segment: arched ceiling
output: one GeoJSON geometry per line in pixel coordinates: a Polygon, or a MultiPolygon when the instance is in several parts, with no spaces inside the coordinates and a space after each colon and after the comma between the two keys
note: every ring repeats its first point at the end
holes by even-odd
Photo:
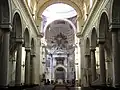
{"type": "Polygon", "coordinates": [[[57,20],[56,20],[46,26],[48,27],[44,28],[46,29],[45,32],[45,37],[48,48],[52,48],[55,47],[54,49],[58,47],[59,48],[60,46],[60,49],[64,49],[68,51],[69,53],[69,51],[73,51],[74,50],[75,38],[75,28],[74,24],[71,23],[65,20],[59,19],[57,20]]]}
{"type": "Polygon", "coordinates": [[[69,18],[77,16],[77,13],[74,8],[66,4],[62,3],[56,3],[58,4],[54,4],[46,8],[42,14],[42,16],[44,16],[48,19],[52,19],[52,20],[56,18],[56,19],[61,18],[69,18]]]}
{"type": "Polygon", "coordinates": [[[95,0],[25,0],[29,7],[31,11],[31,14],[34,15],[35,23],[36,21],[37,26],[40,26],[40,22],[42,21],[42,16],[41,18],[42,14],[46,8],[54,4],[61,3],[66,4],[70,6],[75,9],[76,13],[77,11],[77,16],[79,23],[80,21],[81,27],[83,25],[86,20],[87,16],[88,12],[89,14],[90,9],[94,3],[95,0]]]}
{"type": "Polygon", "coordinates": [[[84,12],[83,7],[84,9],[84,4],[83,6],[84,0],[38,0],[38,6],[37,13],[38,17],[42,15],[43,11],[49,6],[56,3],[62,3],[67,4],[74,8],[76,11],[79,17],[80,16],[82,18],[84,14],[83,15],[84,12]]]}

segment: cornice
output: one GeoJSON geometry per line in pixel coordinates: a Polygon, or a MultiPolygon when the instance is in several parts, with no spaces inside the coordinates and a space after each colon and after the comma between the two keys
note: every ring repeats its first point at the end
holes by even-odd
{"type": "Polygon", "coordinates": [[[91,9],[89,15],[88,13],[88,17],[86,21],[83,26],[83,29],[81,31],[81,35],[83,35],[86,30],[87,27],[90,21],[90,19],[91,19],[95,9],[97,8],[95,8],[100,1],[98,0],[96,0],[96,1],[93,5],[91,9]]]}
{"type": "Polygon", "coordinates": [[[38,36],[40,33],[36,25],[32,15],[30,10],[28,6],[26,1],[24,0],[22,0],[22,2],[26,10],[31,21],[34,27],[37,34],[38,36]]]}

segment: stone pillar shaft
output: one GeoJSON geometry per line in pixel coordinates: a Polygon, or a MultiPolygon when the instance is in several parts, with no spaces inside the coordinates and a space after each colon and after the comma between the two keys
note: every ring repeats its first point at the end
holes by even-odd
{"type": "Polygon", "coordinates": [[[28,85],[30,84],[30,49],[26,49],[26,53],[25,64],[25,84],[28,85]]]}
{"type": "Polygon", "coordinates": [[[96,79],[96,62],[95,53],[95,49],[91,49],[91,71],[92,77],[92,81],[95,81],[96,79]]]}
{"type": "Polygon", "coordinates": [[[105,60],[104,47],[104,42],[99,42],[99,53],[100,67],[100,83],[103,85],[107,84],[106,83],[106,73],[105,64],[105,60]]]}
{"type": "Polygon", "coordinates": [[[8,72],[9,68],[8,70],[9,66],[9,32],[7,31],[5,31],[3,35],[3,39],[1,47],[3,47],[1,49],[1,53],[0,66],[0,86],[5,87],[8,85],[8,74],[9,70],[8,72]]]}
{"type": "Polygon", "coordinates": [[[119,53],[118,39],[118,31],[113,31],[112,34],[112,51],[113,57],[114,69],[115,83],[116,88],[118,85],[120,88],[120,66],[119,53]]]}
{"type": "Polygon", "coordinates": [[[85,55],[86,64],[87,72],[87,81],[88,87],[90,84],[90,72],[89,68],[90,70],[89,65],[90,55],[85,55]]]}
{"type": "Polygon", "coordinates": [[[15,80],[15,84],[16,86],[20,86],[21,84],[21,67],[22,53],[22,41],[21,40],[23,39],[18,39],[20,40],[16,41],[18,46],[17,47],[17,54],[16,65],[16,69],[15,80]]]}
{"type": "Polygon", "coordinates": [[[35,55],[31,55],[31,84],[35,84],[35,55]]]}

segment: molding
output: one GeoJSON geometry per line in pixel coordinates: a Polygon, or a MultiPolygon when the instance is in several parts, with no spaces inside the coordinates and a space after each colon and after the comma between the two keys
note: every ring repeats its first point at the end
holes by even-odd
{"type": "Polygon", "coordinates": [[[12,31],[12,27],[11,23],[2,23],[1,25],[0,23],[0,28],[3,29],[9,29],[6,31],[12,31]]]}
{"type": "Polygon", "coordinates": [[[23,44],[24,43],[24,39],[22,38],[17,38],[15,39],[16,43],[22,43],[23,44]]]}
{"type": "Polygon", "coordinates": [[[34,27],[37,34],[38,36],[40,33],[38,29],[34,19],[33,18],[32,13],[30,11],[26,1],[24,0],[20,1],[24,4],[23,5],[25,8],[30,19],[30,20],[32,23],[34,27]]]}
{"type": "Polygon", "coordinates": [[[36,53],[31,53],[32,58],[33,57],[36,57],[36,53]]]}
{"type": "Polygon", "coordinates": [[[81,33],[82,34],[87,30],[85,30],[87,25],[88,25],[89,22],[92,17],[93,11],[94,13],[95,8],[100,1],[98,0],[96,0],[95,4],[93,5],[87,19],[83,26],[83,30],[82,28],[81,33]]]}
{"type": "Polygon", "coordinates": [[[97,47],[91,46],[90,47],[90,51],[95,51],[96,49],[95,48],[97,47]]]}
{"type": "Polygon", "coordinates": [[[25,51],[31,51],[31,47],[25,47],[25,51]]]}
{"type": "Polygon", "coordinates": [[[85,57],[89,57],[90,55],[90,53],[85,53],[85,57]]]}
{"type": "Polygon", "coordinates": [[[110,31],[114,31],[114,28],[116,32],[116,28],[118,31],[120,28],[120,23],[111,23],[109,27],[110,31]]]}
{"type": "MultiPolygon", "coordinates": [[[[91,23],[93,24],[93,21],[91,21],[92,18],[97,16],[99,13],[100,11],[101,13],[101,10],[103,7],[106,8],[104,7],[108,2],[110,0],[102,1],[102,3],[101,0],[96,0],[96,1],[92,8],[91,9],[91,10],[86,21],[83,25],[83,28],[80,33],[82,34],[80,35],[83,35],[91,23]],[[99,7],[97,5],[101,2],[101,4],[99,7]],[[95,9],[98,7],[98,10],[96,11],[95,9]],[[94,16],[93,14],[96,12],[96,14],[94,16]],[[102,8],[100,8],[101,6],[102,8]]],[[[98,17],[99,17],[99,16],[98,15],[98,17]]]]}
{"type": "Polygon", "coordinates": [[[98,38],[97,42],[98,44],[103,43],[104,45],[105,41],[105,38],[98,38]]]}

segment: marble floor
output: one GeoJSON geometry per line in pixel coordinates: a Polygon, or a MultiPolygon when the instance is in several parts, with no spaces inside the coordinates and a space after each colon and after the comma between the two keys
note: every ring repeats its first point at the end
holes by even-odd
{"type": "Polygon", "coordinates": [[[44,86],[40,86],[28,89],[24,89],[27,90],[81,90],[81,88],[79,87],[69,87],[67,88],[63,86],[64,87],[55,87],[55,89],[53,85],[46,85],[44,86]]]}

